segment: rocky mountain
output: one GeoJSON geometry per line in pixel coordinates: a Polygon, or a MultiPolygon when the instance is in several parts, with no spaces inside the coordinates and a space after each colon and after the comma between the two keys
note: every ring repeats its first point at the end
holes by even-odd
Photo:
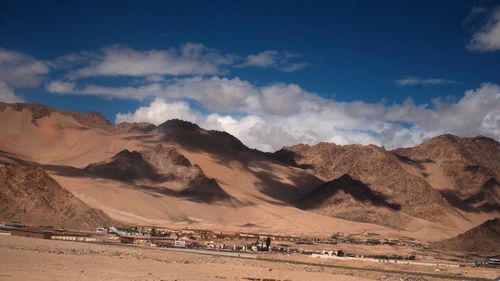
{"type": "Polygon", "coordinates": [[[136,151],[123,150],[111,158],[101,162],[88,165],[84,170],[100,177],[121,181],[145,184],[145,185],[152,184],[156,186],[163,183],[181,185],[180,189],[176,191],[166,187],[163,188],[164,192],[169,192],[173,195],[179,195],[186,196],[203,201],[226,200],[233,199],[217,183],[216,181],[207,177],[197,165],[193,165],[190,161],[177,151],[175,147],[167,145],[158,145],[151,149],[138,152],[136,151]]]}
{"type": "Polygon", "coordinates": [[[494,219],[488,220],[482,224],[455,237],[439,242],[433,243],[433,246],[439,248],[453,251],[474,253],[485,256],[492,255],[500,255],[500,221],[499,217],[494,219]]]}
{"type": "Polygon", "coordinates": [[[492,139],[484,137],[462,138],[452,135],[446,134],[431,139],[415,147],[394,150],[396,154],[409,158],[414,161],[427,161],[436,164],[452,182],[452,188],[458,192],[461,196],[470,196],[481,191],[487,182],[493,180],[498,181],[500,178],[500,144],[492,139]]]}
{"type": "Polygon", "coordinates": [[[347,174],[372,190],[386,198],[387,203],[400,208],[401,212],[418,217],[433,221],[446,221],[446,210],[451,209],[438,191],[434,189],[423,179],[407,172],[400,164],[398,157],[394,154],[379,147],[372,145],[365,146],[361,145],[347,145],[343,146],[330,143],[320,143],[314,146],[304,145],[297,145],[283,148],[271,155],[277,159],[289,164],[308,170],[315,175],[327,181],[333,180],[347,174]]]}
{"type": "Polygon", "coordinates": [[[478,211],[500,211],[500,144],[494,140],[486,137],[462,138],[448,134],[436,137],[425,142],[418,146],[412,148],[398,149],[394,151],[397,155],[416,166],[416,170],[425,178],[432,182],[433,174],[439,173],[446,181],[436,181],[435,185],[450,202],[460,209],[478,211]],[[419,167],[418,163],[426,163],[419,167]]]}
{"type": "Polygon", "coordinates": [[[94,229],[99,226],[112,225],[118,223],[100,210],[90,207],[63,188],[38,165],[29,163],[17,163],[13,164],[6,164],[0,167],[0,219],[5,221],[10,220],[15,220],[30,224],[47,225],[62,227],[81,229],[94,229]]]}
{"type": "Polygon", "coordinates": [[[354,179],[347,174],[338,178],[327,182],[314,189],[303,197],[298,204],[300,208],[326,215],[345,219],[355,221],[388,225],[395,228],[399,228],[405,225],[409,220],[398,212],[402,206],[388,202],[385,196],[375,191],[360,181],[354,179]]]}
{"type": "Polygon", "coordinates": [[[109,178],[122,181],[132,182],[138,180],[158,181],[160,178],[151,165],[145,161],[140,153],[135,151],[131,152],[127,150],[123,150],[111,158],[98,163],[88,165],[84,170],[104,178],[109,178]]]}

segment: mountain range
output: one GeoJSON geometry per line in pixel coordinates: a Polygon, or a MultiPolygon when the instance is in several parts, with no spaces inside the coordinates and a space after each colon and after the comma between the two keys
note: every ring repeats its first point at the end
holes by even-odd
{"type": "Polygon", "coordinates": [[[500,142],[482,136],[467,138],[450,135],[442,135],[429,139],[417,146],[390,150],[373,145],[339,145],[331,143],[321,143],[314,145],[299,144],[268,153],[249,148],[229,133],[204,129],[193,123],[180,120],[168,120],[157,126],[146,123],[129,123],[113,124],[96,112],[82,113],[54,109],[38,104],[0,104],[0,220],[20,220],[27,223],[89,229],[101,225],[161,225],[229,231],[241,231],[283,234],[328,236],[335,232],[348,233],[376,232],[387,237],[408,237],[429,242],[452,238],[500,215],[500,142]]]}

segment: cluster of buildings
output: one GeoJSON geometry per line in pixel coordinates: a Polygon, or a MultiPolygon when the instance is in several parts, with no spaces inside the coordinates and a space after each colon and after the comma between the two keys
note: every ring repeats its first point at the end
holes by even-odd
{"type": "MultiPolygon", "coordinates": [[[[16,221],[12,221],[0,226],[0,235],[7,235],[46,239],[83,242],[137,244],[155,247],[186,248],[220,251],[245,252],[268,252],[289,254],[298,253],[309,255],[314,257],[335,258],[341,257],[349,259],[364,258],[387,261],[415,260],[415,255],[403,256],[393,255],[389,256],[385,255],[360,256],[345,252],[339,249],[334,249],[327,245],[348,244],[367,245],[371,246],[384,245],[427,248],[427,246],[413,240],[382,238],[375,234],[357,236],[353,235],[344,235],[340,233],[333,234],[329,240],[323,240],[313,237],[302,237],[242,232],[229,233],[195,229],[185,229],[179,230],[162,227],[145,226],[129,227],[100,227],[93,231],[75,231],[63,229],[32,227],[16,221]]],[[[475,262],[475,266],[500,266],[500,257],[496,256],[485,260],[475,262]]]]}
{"type": "MultiPolygon", "coordinates": [[[[356,238],[350,235],[345,236],[339,233],[336,233],[331,236],[332,243],[337,244],[346,244],[369,245],[374,246],[378,245],[382,245],[401,246],[415,248],[423,248],[426,246],[421,243],[417,241],[409,239],[399,239],[377,238],[356,238]]],[[[372,236],[376,236],[373,233],[372,236]]]]}
{"type": "Polygon", "coordinates": [[[230,233],[196,229],[172,229],[164,227],[148,226],[126,227],[100,227],[94,232],[63,230],[65,229],[37,228],[26,226],[19,222],[9,222],[0,227],[0,232],[9,232],[10,235],[46,239],[87,242],[99,242],[133,244],[140,244],[157,247],[187,248],[226,251],[240,251],[244,252],[251,251],[271,251],[275,253],[287,253],[320,254],[332,256],[349,256],[349,254],[339,250],[329,248],[318,250],[318,245],[339,244],[341,243],[375,245],[383,244],[408,246],[408,241],[382,239],[356,239],[339,233],[332,235],[331,239],[326,241],[313,237],[299,237],[295,236],[240,232],[230,233]]]}
{"type": "Polygon", "coordinates": [[[94,242],[98,241],[98,237],[95,236],[93,232],[69,231],[71,230],[48,228],[32,227],[28,226],[16,221],[6,222],[3,226],[0,226],[0,233],[9,235],[42,239],[62,240],[66,241],[89,242],[94,242]]]}

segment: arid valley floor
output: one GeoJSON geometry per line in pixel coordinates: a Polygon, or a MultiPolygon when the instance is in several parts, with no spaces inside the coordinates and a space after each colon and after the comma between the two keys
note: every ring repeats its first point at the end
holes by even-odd
{"type": "Polygon", "coordinates": [[[459,268],[388,264],[374,264],[370,262],[352,262],[334,261],[291,255],[258,255],[242,258],[190,253],[160,249],[153,250],[135,246],[120,246],[47,240],[18,237],[0,236],[0,280],[122,280],[279,280],[406,280],[492,280],[500,274],[499,269],[481,268],[459,268]]]}

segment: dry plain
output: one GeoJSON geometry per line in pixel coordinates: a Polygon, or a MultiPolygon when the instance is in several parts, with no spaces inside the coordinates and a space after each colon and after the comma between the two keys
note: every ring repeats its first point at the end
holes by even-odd
{"type": "Polygon", "coordinates": [[[301,255],[258,255],[254,258],[229,257],[172,251],[161,249],[127,246],[95,244],[37,239],[11,236],[0,236],[0,280],[157,280],[492,280],[500,275],[500,270],[484,268],[454,268],[406,265],[397,265],[315,259],[301,255]]]}

